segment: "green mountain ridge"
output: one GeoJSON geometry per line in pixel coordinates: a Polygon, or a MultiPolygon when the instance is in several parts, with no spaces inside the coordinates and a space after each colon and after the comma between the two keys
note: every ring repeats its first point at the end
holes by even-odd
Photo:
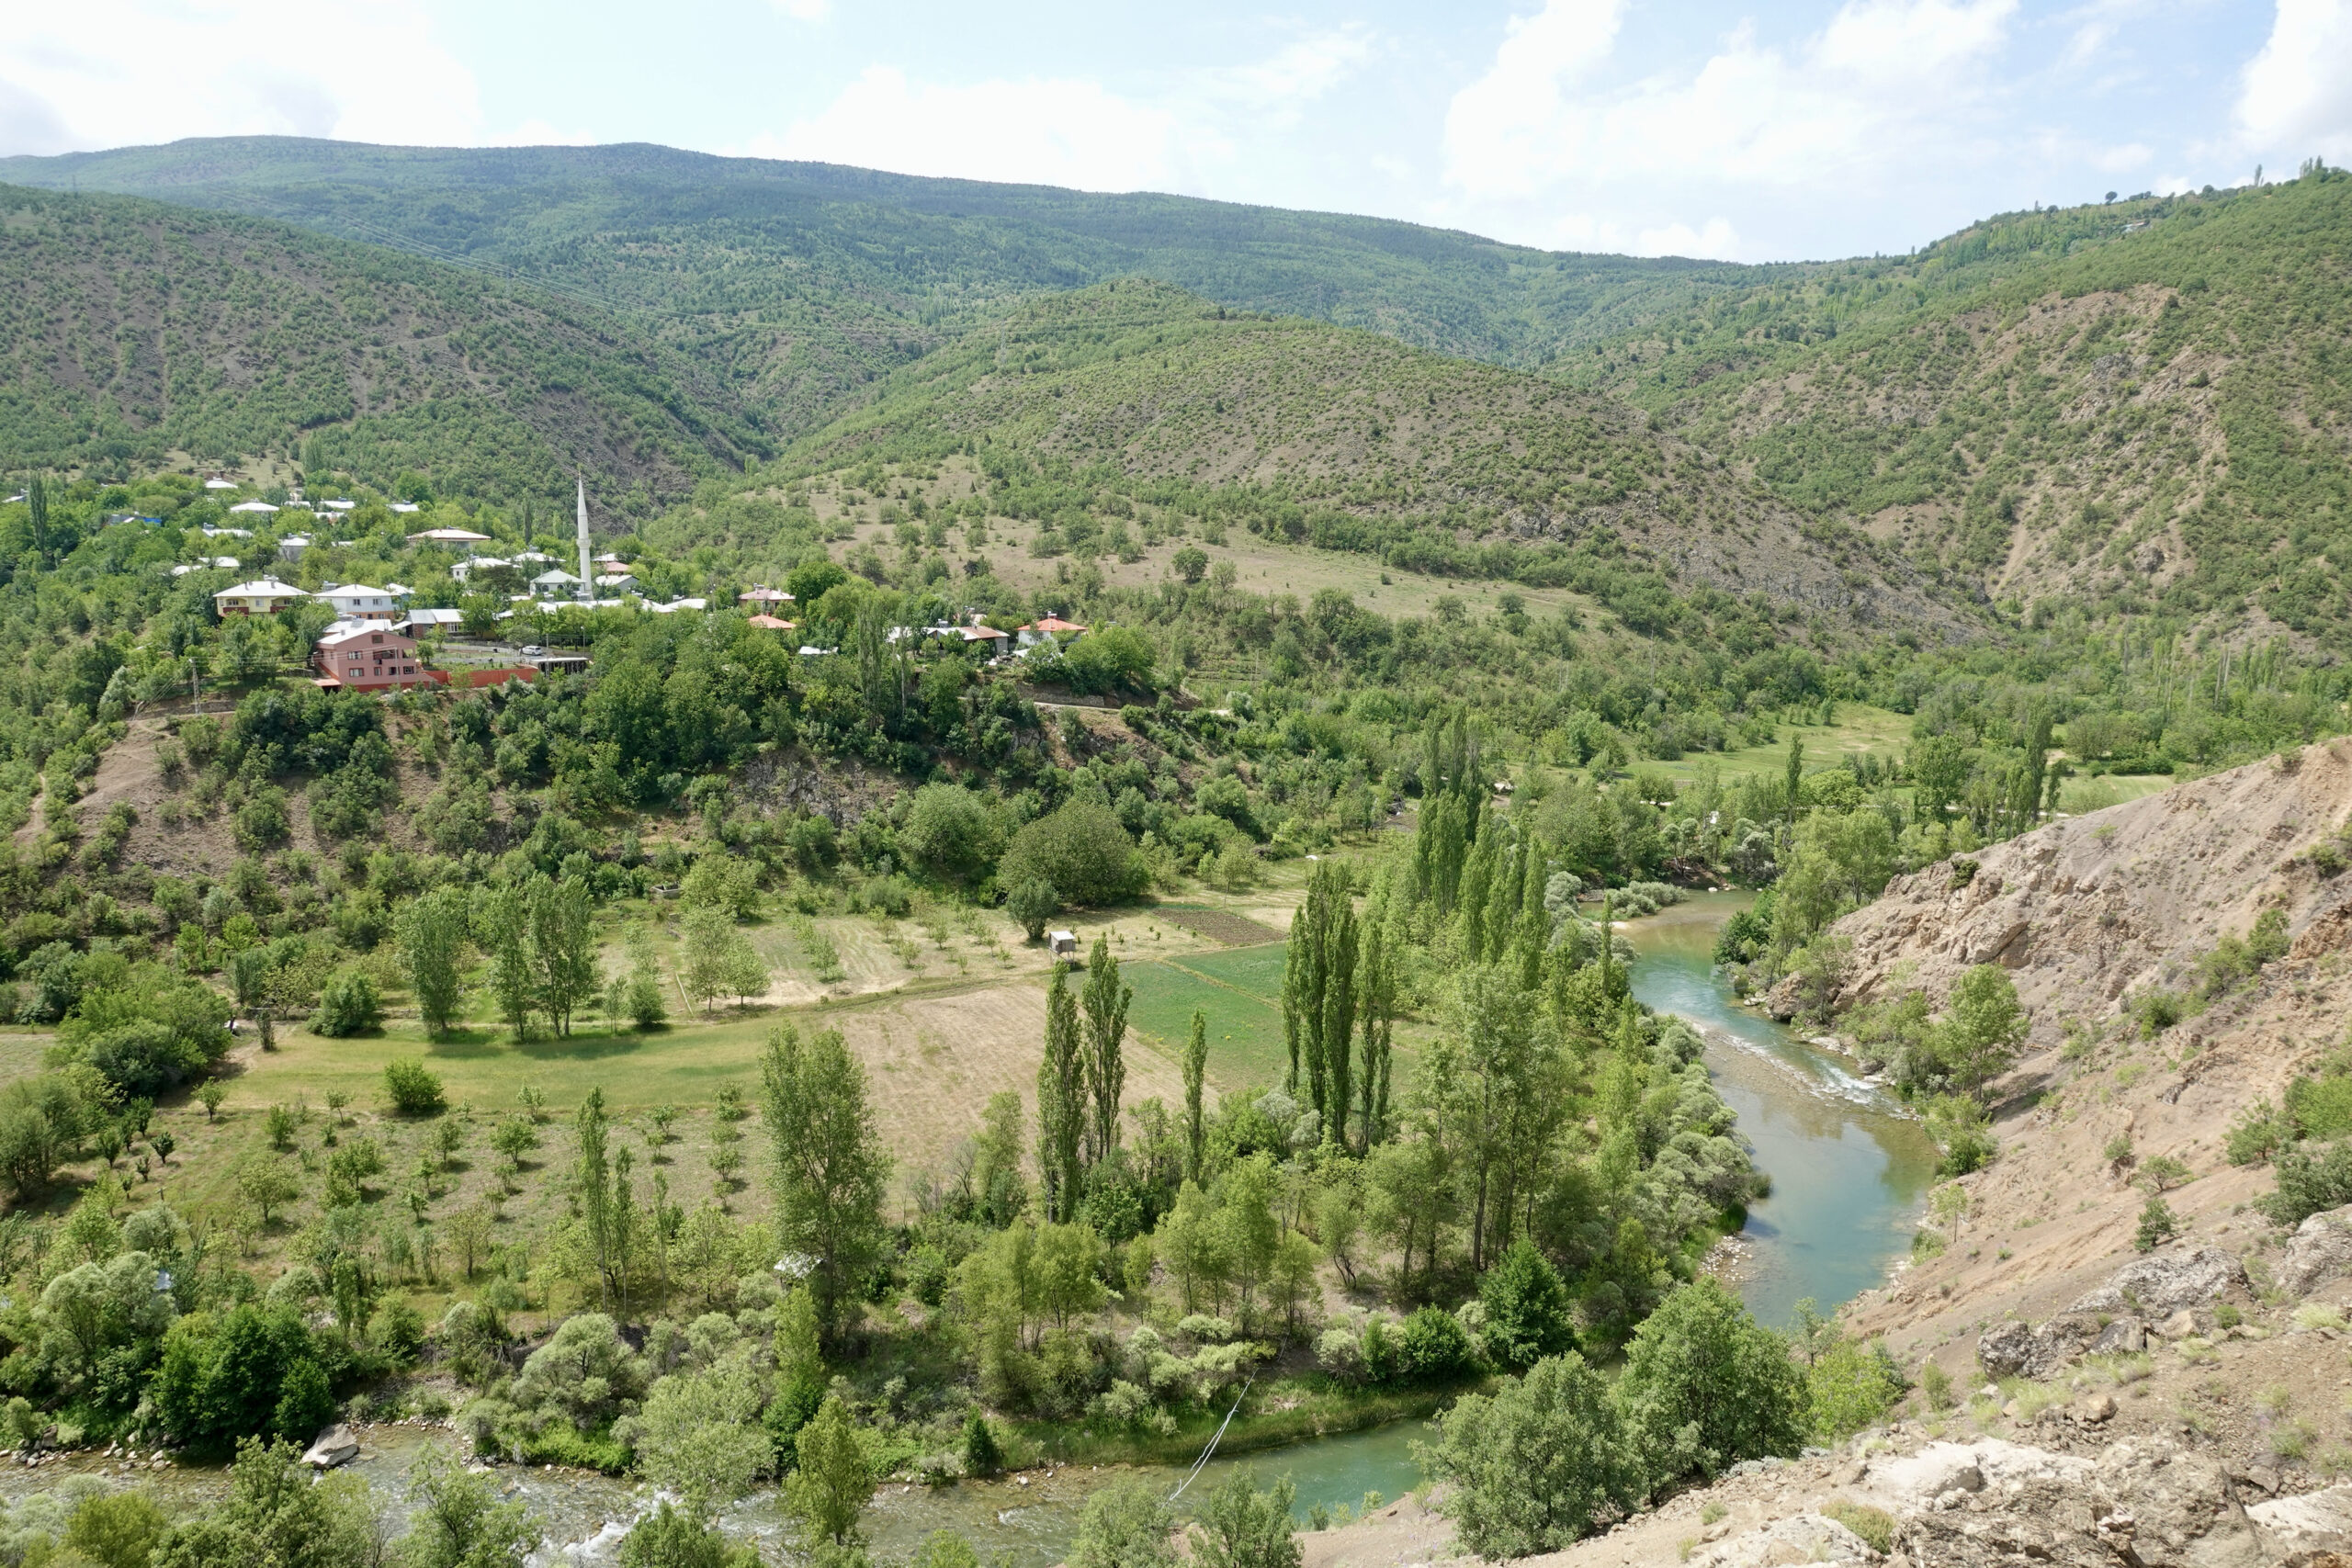
{"type": "Polygon", "coordinates": [[[433,149],[254,136],[44,158],[0,159],[0,179],[51,188],[102,189],[266,217],[484,267],[594,298],[747,383],[788,435],[817,428],[860,386],[1017,299],[1135,275],[1172,282],[1232,308],[1306,316],[1374,330],[1438,352],[1532,367],[1696,299],[1779,276],[1793,269],[1546,252],[1399,221],[1148,194],[1117,195],[893,175],[834,165],[723,158],[644,144],[586,148],[433,149]]]}
{"type": "Polygon", "coordinates": [[[1647,409],[1688,439],[1750,470],[1789,505],[1895,542],[1931,576],[1952,575],[2035,612],[2245,621],[2255,638],[2282,633],[2340,654],[2352,644],[2352,179],[2317,170],[2293,182],[2254,189],[1991,219],[1902,262],[1854,264],[1726,299],[1587,352],[1573,378],[1647,409]]]}
{"type": "Polygon", "coordinates": [[[379,478],[414,468],[456,492],[558,491],[576,465],[611,476],[640,512],[763,454],[766,440],[708,371],[600,310],[460,269],[281,225],[112,196],[71,197],[0,186],[0,461],[62,466],[155,464],[175,451],[204,461],[277,453],[379,478]]]}
{"type": "Polygon", "coordinates": [[[1679,438],[1657,434],[1641,412],[1521,371],[1430,354],[1368,333],[1304,320],[1235,313],[1169,285],[1129,281],[1046,298],[892,375],[870,406],[801,441],[741,488],[775,490],[808,475],[975,452],[998,477],[994,505],[1015,515],[1087,529],[1137,502],[1328,549],[1374,555],[1394,568],[1551,585],[1603,583],[1618,614],[1639,630],[1661,633],[1678,623],[1668,583],[1818,613],[1839,624],[1963,630],[1967,617],[1927,592],[1905,561],[1843,526],[1801,529],[1799,515],[1679,438]]]}

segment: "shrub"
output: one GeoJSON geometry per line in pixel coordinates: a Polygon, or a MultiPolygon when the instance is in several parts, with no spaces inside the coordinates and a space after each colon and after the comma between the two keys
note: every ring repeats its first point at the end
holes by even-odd
{"type": "Polygon", "coordinates": [[[1648,1488],[1605,1378],[1574,1353],[1538,1361],[1525,1376],[1493,1395],[1467,1394],[1439,1417],[1440,1440],[1428,1453],[1430,1475],[1453,1487],[1445,1506],[1463,1545],[1481,1558],[1495,1561],[1560,1550],[1632,1508],[1648,1488]]]}
{"type": "Polygon", "coordinates": [[[1032,879],[1047,884],[1061,898],[1081,906],[1098,905],[1134,896],[1148,884],[1149,867],[1110,808],[1089,801],[1073,799],[1052,813],[1023,826],[1014,837],[999,865],[999,882],[1013,888],[1032,879]]]}
{"type": "Polygon", "coordinates": [[[1885,1510],[1840,1498],[1825,1505],[1820,1510],[1823,1516],[1843,1525],[1875,1552],[1884,1554],[1893,1549],[1894,1519],[1885,1510]]]}
{"type": "Polygon", "coordinates": [[[379,1027],[382,1019],[383,1008],[374,982],[366,973],[347,968],[331,976],[322,989],[320,1005],[311,1019],[311,1029],[321,1035],[338,1038],[355,1035],[379,1027]]]}
{"type": "Polygon", "coordinates": [[[1095,1493],[1086,1502],[1067,1559],[1068,1568],[1171,1568],[1177,1560],[1170,1539],[1175,1523],[1157,1487],[1138,1480],[1116,1483],[1095,1493]]]}
{"type": "Polygon", "coordinates": [[[1481,1280],[1480,1296],[1486,1314],[1485,1344],[1491,1358],[1514,1371],[1576,1348],[1566,1290],[1555,1269],[1531,1240],[1521,1237],[1481,1280]]]}
{"type": "Polygon", "coordinates": [[[2277,1226],[2293,1226],[2311,1214],[2352,1202],[2352,1140],[2342,1140],[2325,1145],[2318,1155],[2301,1145],[2286,1149],[2276,1156],[2277,1185],[2272,1193],[2256,1201],[2256,1207],[2277,1226]]]}
{"type": "Polygon", "coordinates": [[[1662,1483],[1693,1472],[1712,1477],[1738,1461],[1797,1453],[1804,1442],[1803,1375],[1780,1337],[1762,1327],[1718,1281],[1709,1277],[1674,1290],[1634,1333],[1619,1388],[1654,1481],[1662,1483]]]}
{"type": "Polygon", "coordinates": [[[2143,1253],[2150,1252],[2172,1239],[2177,1229],[2177,1221],[2162,1196],[2151,1196],[2143,1210],[2134,1237],[2135,1249],[2143,1253]]]}
{"type": "Polygon", "coordinates": [[[1476,1368],[1476,1355],[1468,1335],[1458,1319],[1442,1309],[1430,1304],[1419,1309],[1406,1320],[1400,1337],[1400,1372],[1407,1380],[1427,1383],[1442,1382],[1462,1377],[1476,1368]]]}
{"type": "Polygon", "coordinates": [[[1899,1368],[1882,1342],[1864,1343],[1842,1337],[1815,1359],[1806,1375],[1807,1402],[1815,1433],[1827,1442],[1838,1442],[1879,1420],[1909,1388],[1899,1368]]]}
{"type": "Polygon", "coordinates": [[[976,1408],[967,1416],[962,1435],[963,1460],[966,1474],[973,1476],[993,1475],[1002,1465],[1002,1457],[1001,1448],[987,1420],[976,1408]]]}
{"type": "Polygon", "coordinates": [[[443,1110],[446,1103],[444,1089],[440,1079],[427,1069],[420,1060],[400,1059],[387,1064],[384,1074],[388,1092],[395,1110],[401,1114],[413,1116],[435,1114],[443,1110]]]}

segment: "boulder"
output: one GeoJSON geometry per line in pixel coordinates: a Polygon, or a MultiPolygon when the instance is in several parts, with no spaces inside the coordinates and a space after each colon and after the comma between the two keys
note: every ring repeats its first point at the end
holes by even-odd
{"type": "Polygon", "coordinates": [[[2102,1331],[2091,1347],[2092,1354],[2134,1354],[2145,1351],[2147,1333],[2145,1325],[2136,1318],[2126,1317],[2117,1319],[2102,1331]]]}
{"type": "Polygon", "coordinates": [[[2291,1560],[2301,1554],[2352,1551],[2352,1484],[2339,1484],[2324,1490],[2256,1504],[2245,1510],[2255,1530],[2275,1560],[2291,1560]]]}
{"type": "MultiPolygon", "coordinates": [[[[2119,1563],[2157,1568],[2254,1568],[2264,1560],[2252,1530],[2232,1503],[2227,1478],[2212,1460],[2163,1439],[2117,1442],[2095,1461],[2003,1442],[1934,1446],[1973,1455],[1979,1489],[1953,1486],[1922,1501],[1917,1491],[1886,1498],[1900,1507],[1896,1540],[1910,1563],[1943,1568],[1995,1568],[2026,1562],[2065,1568],[2118,1568],[2119,1563]]],[[[1940,1474],[1916,1477],[1926,1485],[1964,1472],[1954,1453],[1939,1457],[1940,1474]]],[[[1873,1464],[1874,1485],[1896,1468],[1892,1464],[1873,1464]]]]}
{"type": "Polygon", "coordinates": [[[2148,1318],[2165,1317],[2182,1310],[2208,1306],[2233,1290],[2245,1293],[2248,1288],[2245,1271],[2234,1256],[2211,1246],[2189,1246],[2157,1252],[2125,1266],[2102,1285],[2079,1299],[2067,1309],[2069,1314],[2131,1314],[2148,1318]]]}
{"type": "Polygon", "coordinates": [[[1845,1525],[1817,1514],[1806,1513],[1745,1531],[1687,1559],[1693,1568],[1780,1568],[1791,1564],[1873,1564],[1884,1559],[1845,1525]]]}
{"type": "Polygon", "coordinates": [[[349,1462],[358,1456],[359,1442],[348,1425],[337,1424],[322,1430],[302,1456],[302,1462],[319,1470],[332,1469],[349,1462]]]}
{"type": "Polygon", "coordinates": [[[2091,1348],[2103,1333],[2098,1320],[2090,1317],[2060,1317],[2034,1327],[2016,1321],[1997,1325],[1979,1337],[1978,1358],[1986,1374],[1992,1377],[2021,1376],[2036,1379],[2047,1378],[2091,1348]]]}
{"type": "Polygon", "coordinates": [[[2352,1272],[2352,1204],[2309,1216],[2296,1229],[2274,1271],[2278,1285],[2295,1294],[2303,1296],[2327,1281],[2352,1272]]]}

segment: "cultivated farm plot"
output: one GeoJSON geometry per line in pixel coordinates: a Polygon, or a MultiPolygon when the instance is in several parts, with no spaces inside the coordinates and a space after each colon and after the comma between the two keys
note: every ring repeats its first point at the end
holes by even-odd
{"type": "Polygon", "coordinates": [[[1835,708],[1837,722],[1829,726],[1781,724],[1772,744],[1715,753],[1692,751],[1673,762],[1644,761],[1636,765],[1687,783],[1696,776],[1696,768],[1711,760],[1726,781],[1747,773],[1778,777],[1785,771],[1789,736],[1802,737],[1807,771],[1836,765],[1849,758],[1871,752],[1888,764],[1897,761],[1912,741],[1910,716],[1859,704],[1840,702],[1835,708]]]}
{"type": "MultiPolygon", "coordinates": [[[[1279,968],[1272,998],[1223,977],[1210,978],[1202,963],[1264,950],[1238,950],[1236,954],[1193,955],[1182,963],[1146,962],[1123,966],[1122,976],[1136,992],[1129,1014],[1130,1029],[1153,1038],[1173,1059],[1181,1060],[1195,1010],[1204,1014],[1209,1051],[1207,1071],[1210,1080],[1226,1089],[1280,1082],[1289,1063],[1279,1004],[1279,968]]],[[[1282,948],[1272,949],[1279,962],[1282,948]]]]}

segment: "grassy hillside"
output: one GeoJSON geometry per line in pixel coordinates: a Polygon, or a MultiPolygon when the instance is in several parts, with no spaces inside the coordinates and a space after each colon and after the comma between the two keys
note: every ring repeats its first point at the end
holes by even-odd
{"type": "Polygon", "coordinates": [[[130,468],[180,452],[206,460],[278,454],[390,481],[401,469],[424,470],[445,491],[492,494],[564,491],[576,464],[616,478],[641,510],[763,452],[764,437],[738,410],[721,379],[597,309],[470,272],[289,227],[116,197],[74,197],[0,186],[0,450],[7,463],[130,468]]]}
{"type": "Polygon", "coordinates": [[[1102,196],[1046,187],[918,178],[831,165],[714,157],[653,146],[424,150],[282,138],[234,138],[59,157],[0,159],[0,179],[54,188],[104,189],[290,220],[343,236],[455,258],[577,292],[638,316],[673,344],[751,385],[788,432],[812,428],[860,385],[1012,299],[1132,275],[1160,278],[1234,308],[1334,320],[1450,354],[1532,367],[1652,318],[1797,269],[1548,253],[1408,223],[1149,195],[1102,196]]]}
{"type": "MultiPolygon", "coordinates": [[[[973,453],[990,475],[985,495],[957,498],[961,511],[1036,523],[1035,554],[1120,553],[1125,517],[1178,515],[1329,550],[1373,555],[1395,570],[1583,589],[1606,599],[1630,626],[1652,634],[1703,625],[1707,597],[1745,596],[1842,623],[1953,625],[1952,615],[1922,592],[1908,568],[1854,530],[1830,527],[1807,537],[1790,511],[1679,441],[1657,435],[1641,414],[1521,372],[1419,352],[1376,335],[1296,319],[1238,314],[1168,286],[1127,281],[1045,299],[892,376],[870,406],[803,441],[750,485],[768,489],[818,473],[973,453]]],[[[670,527],[695,536],[691,518],[670,527]]]]}
{"type": "Polygon", "coordinates": [[[1645,406],[1693,442],[1736,461],[1792,505],[1898,540],[1925,569],[1976,581],[2018,603],[2076,601],[2095,618],[2138,613],[2250,621],[2258,637],[2285,626],[2335,650],[2352,646],[2344,574],[2352,565],[2352,316],[2345,253],[2352,230],[2352,180],[2317,173],[2278,186],[1991,219],[1909,259],[1851,263],[1718,300],[1650,331],[1591,348],[1567,368],[1572,379],[1645,406]]]}

